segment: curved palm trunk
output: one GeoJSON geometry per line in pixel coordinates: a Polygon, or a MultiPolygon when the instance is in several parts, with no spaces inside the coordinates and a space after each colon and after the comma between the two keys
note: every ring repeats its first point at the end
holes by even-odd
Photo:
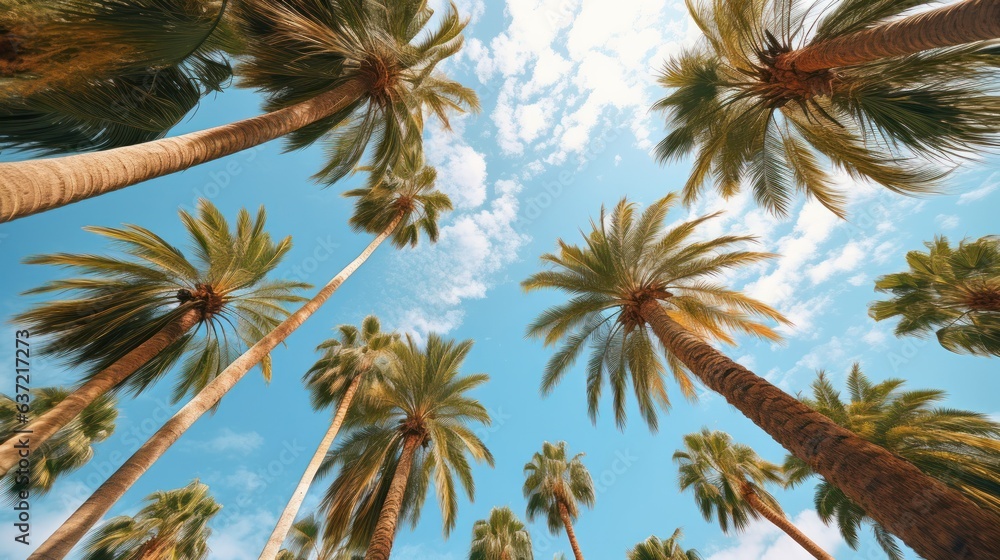
{"type": "Polygon", "coordinates": [[[407,435],[404,440],[404,444],[400,460],[393,475],[385,502],[380,513],[378,521],[365,556],[365,560],[388,560],[393,545],[396,529],[409,476],[417,449],[421,442],[421,437],[417,435],[407,435]]]}
{"type": "Polygon", "coordinates": [[[14,447],[20,438],[27,440],[30,448],[36,449],[74,419],[95,400],[113,389],[199,323],[202,314],[193,308],[182,315],[117,361],[95,375],[51,409],[25,426],[24,430],[31,431],[23,438],[17,434],[0,444],[0,477],[5,474],[18,463],[20,458],[18,449],[14,447]]]}
{"type": "Polygon", "coordinates": [[[364,94],[364,84],[358,80],[353,80],[334,90],[284,109],[213,128],[135,145],[91,153],[11,163],[0,163],[0,222],[5,222],[117,190],[150,179],[170,174],[256,146],[285,135],[328,116],[346,107],[364,94]]]}
{"type": "Polygon", "coordinates": [[[583,556],[575,535],[568,509],[561,501],[558,505],[560,516],[562,520],[576,560],[584,560],[583,556]]]}
{"type": "Polygon", "coordinates": [[[783,515],[775,511],[762,501],[752,488],[745,485],[741,490],[741,495],[754,510],[784,532],[813,556],[819,560],[835,560],[832,556],[826,552],[801,531],[783,515]]]}
{"type": "Polygon", "coordinates": [[[309,488],[326,455],[342,425],[348,410],[362,379],[358,374],[352,381],[344,395],[338,409],[337,413],[295,489],[291,498],[282,513],[273,531],[258,560],[274,560],[280,549],[286,537],[305,498],[309,488]]]}
{"type": "Polygon", "coordinates": [[[663,345],[693,372],[704,384],[721,395],[780,444],[860,505],[870,515],[923,557],[930,560],[993,559],[1000,539],[1000,517],[979,507],[962,495],[923,473],[907,461],[841,427],[740,365],[734,362],[671,319],[657,301],[650,300],[642,303],[641,312],[663,345]]]}
{"type": "Polygon", "coordinates": [[[781,55],[776,63],[779,68],[810,72],[865,63],[885,58],[909,55],[926,50],[1000,38],[1000,3],[996,0],[965,0],[939,9],[911,16],[894,22],[824,41],[781,55]]]}
{"type": "Polygon", "coordinates": [[[372,253],[391,233],[402,219],[400,214],[362,253],[327,284],[315,296],[239,357],[184,406],[151,437],[74,512],[67,521],[46,540],[28,559],[35,560],[56,560],[64,558],[82,537],[188,428],[206,412],[214,407],[231,388],[324,304],[345,280],[367,260],[372,253]]]}

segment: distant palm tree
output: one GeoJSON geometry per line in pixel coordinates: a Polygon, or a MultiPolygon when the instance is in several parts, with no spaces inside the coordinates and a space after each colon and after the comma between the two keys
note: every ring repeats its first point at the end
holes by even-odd
{"type": "Polygon", "coordinates": [[[694,167],[683,190],[686,203],[697,199],[710,181],[726,199],[747,186],[759,204],[775,214],[786,215],[797,193],[803,192],[843,218],[847,194],[836,185],[832,174],[823,167],[826,161],[856,179],[870,180],[900,194],[921,194],[935,191],[944,174],[922,162],[952,163],[996,145],[1000,128],[993,39],[1000,38],[1000,8],[994,0],[967,0],[901,19],[910,9],[934,4],[934,0],[883,1],[838,0],[820,13],[828,3],[794,0],[731,2],[688,0],[689,11],[704,36],[704,42],[666,61],[659,82],[672,91],[653,107],[666,113],[671,132],[655,149],[661,163],[693,153],[694,167]]]}
{"type": "Polygon", "coordinates": [[[679,527],[668,539],[662,540],[652,535],[645,541],[638,544],[627,553],[627,560],[702,560],[702,556],[694,549],[684,550],[679,542],[683,535],[682,531],[679,527]]]}
{"type": "Polygon", "coordinates": [[[422,158],[405,157],[394,172],[367,188],[350,191],[345,195],[355,198],[355,209],[350,222],[354,229],[378,234],[362,253],[336,275],[311,299],[234,361],[158,430],[35,552],[39,556],[64,557],[92,525],[98,521],[108,510],[197,419],[214,407],[227,392],[324,304],[333,294],[371,255],[382,242],[390,238],[396,247],[415,246],[423,233],[433,242],[437,240],[439,214],[451,209],[450,198],[434,188],[435,170],[422,166],[422,158]]]}
{"type": "Polygon", "coordinates": [[[477,520],[473,526],[473,536],[470,548],[469,560],[534,560],[530,535],[526,527],[517,517],[510,508],[506,507],[492,507],[488,519],[477,520]]]}
{"type": "Polygon", "coordinates": [[[439,118],[448,127],[448,113],[479,109],[476,93],[436,71],[437,65],[461,49],[465,24],[452,4],[435,29],[421,33],[433,15],[425,0],[360,0],[349,2],[316,2],[312,0],[242,0],[236,4],[244,44],[239,71],[243,85],[265,93],[267,114],[206,130],[107,151],[0,165],[0,221],[7,221],[102,194],[229,155],[287,135],[289,149],[303,148],[325,138],[328,161],[315,177],[328,185],[352,172],[366,152],[378,178],[390,171],[405,151],[420,147],[425,112],[439,118]]]}
{"type": "MultiPolygon", "coordinates": [[[[20,500],[19,495],[20,491],[28,491],[30,496],[37,498],[49,492],[58,479],[82,467],[92,459],[94,445],[108,438],[115,430],[118,413],[115,398],[110,395],[103,395],[92,402],[72,421],[43,443],[35,444],[32,435],[27,485],[17,473],[17,469],[13,469],[4,476],[2,484],[3,501],[10,503],[20,500]]],[[[59,387],[31,389],[30,415],[44,414],[70,395],[70,389],[59,387]]],[[[0,439],[18,438],[14,431],[26,428],[17,418],[18,414],[17,401],[4,394],[0,394],[0,439]]]]}
{"type": "Polygon", "coordinates": [[[733,248],[754,238],[730,235],[693,242],[689,237],[713,214],[665,228],[664,221],[675,196],[671,195],[652,204],[640,215],[626,199],[592,223],[582,248],[559,240],[559,253],[541,256],[552,268],[535,274],[522,284],[528,291],[552,287],[571,294],[570,301],[544,311],[528,329],[529,335],[542,337],[546,344],[564,343],[547,364],[541,388],[546,393],[566,374],[586,347],[593,351],[587,365],[587,400],[592,419],[596,414],[606,377],[611,388],[616,419],[620,426],[625,424],[625,404],[630,383],[646,422],[655,429],[658,407],[666,407],[663,357],[686,395],[694,394],[689,372],[722,396],[790,452],[808,462],[818,472],[864,506],[869,513],[926,557],[954,556],[956,550],[990,551],[1000,539],[1000,519],[883,449],[841,427],[721,353],[710,342],[732,342],[735,333],[748,334],[771,341],[779,337],[759,319],[784,321],[778,311],[714,281],[725,272],[763,261],[771,255],[733,248]],[[938,512],[955,512],[932,520],[925,514],[929,491],[938,512]]]}
{"type": "Polygon", "coordinates": [[[526,478],[523,488],[524,496],[528,499],[527,512],[527,521],[532,521],[544,514],[550,532],[557,535],[560,530],[565,530],[576,560],[584,560],[573,528],[573,522],[578,518],[581,504],[592,509],[595,503],[595,493],[592,479],[588,471],[581,461],[582,453],[569,457],[566,448],[566,442],[559,442],[555,444],[544,442],[541,452],[536,452],[529,463],[523,468],[526,478]]]}
{"type": "Polygon", "coordinates": [[[210,496],[208,487],[196,480],[184,488],[153,493],[146,498],[147,505],[133,517],[121,516],[113,518],[100,527],[88,540],[85,546],[84,560],[152,560],[169,559],[200,560],[207,559],[209,551],[208,540],[212,531],[207,525],[222,507],[210,496]]]}
{"type": "MultiPolygon", "coordinates": [[[[26,429],[32,430],[32,445],[41,445],[103,394],[123,389],[140,394],[165,375],[176,364],[182,364],[172,393],[175,402],[206,387],[245,346],[251,346],[289,314],[281,306],[304,300],[293,292],[309,285],[269,278],[291,247],[290,236],[275,242],[265,230],[266,212],[259,208],[256,217],[241,209],[233,229],[216,207],[204,199],[199,202],[197,216],[181,210],[180,217],[192,244],[193,258],[148,229],[131,224],[121,228],[93,227],[85,228],[114,242],[125,255],[55,254],[30,257],[27,262],[67,268],[77,273],[76,277],[54,280],[26,293],[60,296],[65,297],[40,303],[13,318],[16,323],[45,338],[39,353],[65,359],[70,366],[85,368],[84,382],[59,404],[34,417],[26,429]]],[[[0,445],[0,472],[7,472],[19,459],[12,439],[0,445]]],[[[271,378],[269,358],[261,363],[265,379],[271,378]]]]}
{"type": "Polygon", "coordinates": [[[936,237],[934,241],[925,243],[927,251],[910,251],[906,256],[909,271],[881,276],[875,282],[876,291],[891,294],[891,299],[870,303],[869,315],[877,321],[899,316],[901,319],[894,331],[897,336],[909,335],[924,336],[934,331],[941,346],[953,352],[985,356],[1000,356],[1000,237],[986,236],[973,241],[963,240],[953,248],[945,237],[936,237]]]}
{"type": "Polygon", "coordinates": [[[449,341],[431,333],[423,349],[410,337],[396,346],[399,363],[398,372],[388,381],[372,389],[370,398],[360,400],[348,416],[349,435],[329,454],[324,470],[339,468],[338,474],[325,495],[323,505],[326,512],[326,538],[344,543],[347,550],[367,549],[365,560],[388,560],[399,520],[407,520],[415,525],[432,481],[437,492],[445,537],[455,527],[458,506],[456,478],[471,501],[475,489],[468,457],[493,465],[493,456],[470,427],[471,423],[489,424],[490,418],[486,408],[466,394],[489,380],[486,374],[461,375],[459,369],[472,347],[472,341],[449,341]]]}
{"type": "Polygon", "coordinates": [[[307,517],[296,521],[292,526],[288,535],[290,548],[280,550],[277,554],[276,560],[363,560],[363,554],[349,552],[327,544],[328,542],[323,537],[323,526],[312,514],[307,517]]]}
{"type": "MultiPolygon", "coordinates": [[[[984,414],[935,406],[945,397],[944,391],[932,390],[902,391],[903,379],[891,379],[873,384],[861,370],[859,364],[854,364],[847,379],[849,402],[845,402],[822,371],[813,385],[812,397],[803,400],[806,404],[849,430],[907,460],[928,475],[961,492],[981,507],[1000,514],[1000,425],[984,414]]],[[[858,547],[858,531],[863,524],[870,524],[876,540],[893,560],[901,560],[903,556],[896,541],[887,529],[868,515],[865,510],[836,487],[823,480],[816,486],[815,501],[819,516],[826,523],[836,522],[845,541],[853,548],[858,547]]],[[[815,474],[806,463],[791,456],[785,459],[784,469],[789,486],[795,486],[815,474]]]]}
{"type": "Polygon", "coordinates": [[[833,560],[832,556],[823,550],[786,518],[776,500],[765,488],[766,483],[784,483],[780,467],[762,459],[748,446],[733,442],[728,433],[703,428],[701,432],[684,436],[685,450],[675,452],[673,458],[679,465],[679,481],[681,490],[692,489],[698,506],[705,519],[709,521],[716,517],[724,534],[731,530],[742,531],[748,527],[751,520],[763,517],[779,528],[818,560],[833,560]]]}
{"type": "Polygon", "coordinates": [[[337,403],[337,410],[328,429],[280,517],[273,532],[260,556],[260,560],[269,560],[275,557],[293,522],[313,480],[342,425],[355,395],[367,385],[378,382],[381,371],[394,366],[395,356],[392,346],[399,339],[396,333],[383,333],[377,316],[371,315],[364,319],[360,330],[352,325],[341,325],[337,327],[340,337],[325,341],[316,348],[324,354],[304,376],[314,408],[322,409],[337,403]]]}

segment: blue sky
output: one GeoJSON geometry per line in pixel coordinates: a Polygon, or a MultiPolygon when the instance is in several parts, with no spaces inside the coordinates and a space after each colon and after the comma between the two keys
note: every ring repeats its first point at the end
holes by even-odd
{"type": "MultiPolygon", "coordinates": [[[[769,460],[781,462],[784,450],[717,396],[703,391],[698,404],[687,403],[673,390],[674,407],[652,435],[634,412],[625,431],[616,430],[605,402],[596,426],[587,419],[582,372],[579,367],[546,399],[538,396],[539,375],[551,351],[522,336],[527,322],[561,297],[553,293],[522,294],[518,283],[538,268],[538,255],[553,249],[558,236],[574,242],[592,215],[626,195],[644,205],[682,185],[689,163],[658,167],[648,151],[663,133],[662,120],[647,109],[660,93],[653,78],[663,58],[697,37],[679,1],[607,2],[599,0],[461,0],[458,6],[473,17],[466,49],[447,66],[449,73],[480,91],[484,112],[457,121],[451,134],[431,127],[426,138],[428,158],[439,170],[439,187],[452,196],[457,209],[445,219],[440,244],[401,251],[385,246],[274,356],[274,380],[267,386],[254,371],[227,396],[216,414],[202,418],[115,506],[109,515],[134,514],[146,494],[201,479],[224,508],[213,524],[211,559],[255,559],[328,422],[328,413],[311,411],[299,378],[317,357],[313,350],[340,323],[356,323],[374,312],[390,327],[421,334],[433,331],[476,341],[464,371],[490,373],[492,380],[475,394],[492,412],[494,425],[480,432],[497,459],[495,468],[476,468],[476,502],[461,502],[457,530],[445,541],[435,501],[429,498],[418,528],[400,530],[393,557],[402,560],[457,560],[467,553],[472,524],[495,506],[508,505],[523,516],[522,467],[543,441],[566,440],[573,452],[581,452],[598,486],[596,509],[583,512],[576,527],[582,549],[589,558],[622,558],[627,548],[653,534],[664,536],[683,525],[687,544],[711,559],[783,560],[805,558],[805,553],[764,523],[739,536],[726,537],[698,514],[691,496],[678,492],[672,455],[684,434],[706,427],[725,430],[769,460]]],[[[840,221],[813,202],[800,201],[788,219],[773,219],[742,195],[726,202],[709,195],[691,209],[675,209],[671,220],[718,209],[727,210],[704,234],[752,233],[781,258],[731,278],[732,284],[779,308],[795,322],[782,346],[745,341],[726,352],[789,392],[805,391],[821,368],[840,386],[854,360],[875,380],[904,376],[911,387],[947,389],[949,406],[1000,415],[994,362],[948,353],[935,343],[893,337],[891,324],[876,324],[865,314],[876,276],[902,269],[905,253],[940,233],[955,239],[993,234],[1000,177],[995,159],[964,166],[949,179],[947,194],[925,199],[903,198],[842,178],[852,202],[849,221],[840,221]]],[[[175,211],[205,196],[231,217],[241,207],[267,206],[273,236],[293,235],[294,245],[278,275],[322,285],[371,241],[346,227],[351,205],[338,194],[360,182],[354,177],[324,191],[308,179],[323,159],[320,146],[284,155],[276,143],[75,205],[0,226],[0,253],[5,269],[0,305],[5,320],[34,301],[16,294],[57,276],[57,271],[17,264],[26,256],[50,251],[101,252],[107,248],[97,236],[79,231],[85,225],[140,224],[179,244],[186,242],[175,211]]],[[[92,462],[34,505],[34,543],[39,543],[179,406],[169,404],[169,379],[142,396],[123,402],[117,434],[99,447],[92,462]]],[[[838,558],[883,558],[867,535],[856,553],[817,520],[812,504],[812,483],[791,491],[774,490],[778,501],[803,530],[838,558]]],[[[175,133],[200,129],[259,114],[258,96],[233,88],[209,99],[175,133]]],[[[34,386],[72,383],[77,373],[40,358],[34,362],[34,386]]],[[[537,559],[570,549],[563,535],[550,536],[542,523],[531,525],[537,559]]],[[[0,556],[23,559],[28,550],[10,550],[10,511],[0,512],[0,556]]],[[[320,480],[305,505],[314,507],[328,480],[320,480]]],[[[10,367],[0,373],[3,392],[14,387],[10,367]]],[[[4,325],[7,341],[16,327],[4,325]]],[[[11,348],[0,353],[11,364],[11,348]]]]}

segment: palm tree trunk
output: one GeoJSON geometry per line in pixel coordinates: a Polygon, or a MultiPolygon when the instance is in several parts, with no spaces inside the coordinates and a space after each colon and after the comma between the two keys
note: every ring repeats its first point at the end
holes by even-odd
{"type": "Polygon", "coordinates": [[[996,0],[965,0],[941,8],[907,17],[891,23],[859,31],[804,47],[781,55],[776,64],[780,69],[811,72],[871,62],[881,59],[908,55],[935,48],[940,48],[1000,38],[1000,3],[996,0]]]}
{"type": "Polygon", "coordinates": [[[780,529],[813,556],[819,560],[835,560],[832,556],[826,552],[801,531],[783,515],[775,511],[761,500],[754,490],[745,484],[740,492],[742,496],[755,511],[780,529]]]}
{"type": "Polygon", "coordinates": [[[292,106],[262,115],[213,128],[149,142],[102,151],[61,157],[0,164],[0,222],[5,222],[107,193],[150,179],[170,174],[256,146],[285,135],[328,116],[346,107],[364,94],[364,84],[359,80],[352,80],[333,90],[292,106]]]}
{"type": "Polygon", "coordinates": [[[401,213],[362,253],[327,284],[315,296],[239,357],[184,406],[153,435],[72,514],[69,519],[44,542],[28,559],[35,560],[59,560],[65,557],[76,544],[87,532],[188,428],[206,412],[214,407],[231,388],[324,304],[347,278],[363,264],[373,252],[392,232],[402,219],[401,213]]]}
{"type": "Polygon", "coordinates": [[[559,513],[562,520],[576,560],[584,560],[583,556],[575,535],[568,509],[562,502],[558,502],[559,513]]]}
{"type": "Polygon", "coordinates": [[[282,513],[258,560],[274,560],[280,549],[286,537],[305,498],[309,488],[327,453],[342,425],[348,410],[362,379],[361,375],[357,375],[351,382],[340,403],[337,413],[295,489],[291,498],[282,513]]]}
{"type": "Polygon", "coordinates": [[[412,434],[405,437],[400,460],[393,475],[385,502],[381,510],[377,524],[365,556],[365,560],[388,560],[393,545],[396,529],[409,476],[417,449],[421,442],[421,436],[412,434]]]}
{"type": "MultiPolygon", "coordinates": [[[[195,309],[191,309],[178,317],[154,335],[108,367],[99,372],[55,406],[24,427],[25,431],[31,431],[25,436],[31,448],[36,449],[74,419],[88,406],[98,398],[115,388],[140,368],[198,324],[201,318],[201,313],[195,309]]],[[[13,436],[0,445],[0,477],[5,474],[18,463],[20,458],[18,449],[14,447],[18,442],[19,436],[13,436]]]]}
{"type": "Polygon", "coordinates": [[[721,395],[786,449],[844,492],[870,515],[923,557],[930,560],[993,559],[1000,539],[1000,519],[895,455],[843,428],[730,359],[671,319],[657,300],[648,300],[641,305],[641,312],[663,345],[693,372],[704,384],[721,395]]]}

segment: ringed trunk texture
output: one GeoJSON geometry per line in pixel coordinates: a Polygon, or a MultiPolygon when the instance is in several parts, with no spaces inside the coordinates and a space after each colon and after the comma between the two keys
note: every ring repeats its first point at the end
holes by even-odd
{"type": "Polygon", "coordinates": [[[371,254],[391,233],[402,219],[400,214],[362,253],[318,292],[315,296],[239,357],[184,406],[153,435],[112,475],[30,556],[28,560],[59,560],[65,557],[93,526],[186,430],[206,412],[215,406],[228,391],[279,344],[300,326],[328,300],[341,284],[368,259],[371,254]]]}
{"type": "Polygon", "coordinates": [[[935,48],[940,48],[1000,38],[1000,0],[965,0],[941,8],[907,17],[894,22],[859,31],[821,42],[781,55],[776,63],[778,67],[787,70],[794,69],[801,72],[811,72],[871,62],[881,59],[908,55],[935,48]]]}
{"type": "Polygon", "coordinates": [[[404,440],[404,444],[400,460],[393,475],[386,500],[383,506],[374,532],[365,556],[365,560],[388,560],[393,544],[399,516],[409,476],[417,449],[421,442],[421,435],[407,435],[404,440]]]}
{"type": "MultiPolygon", "coordinates": [[[[198,324],[201,318],[199,310],[191,309],[114,363],[98,373],[52,408],[26,425],[24,429],[32,432],[22,437],[28,441],[31,448],[36,449],[74,419],[88,406],[98,398],[115,388],[140,368],[198,324]]],[[[22,436],[17,434],[0,444],[0,476],[4,475],[13,467],[18,464],[19,458],[18,450],[14,446],[22,436]]]]}
{"type": "Polygon", "coordinates": [[[308,490],[343,423],[351,403],[363,378],[359,374],[352,381],[344,395],[329,429],[325,434],[293,493],[291,498],[282,513],[273,531],[258,560],[274,560],[284,541],[307,494],[308,490]]]}
{"type": "Polygon", "coordinates": [[[558,504],[559,513],[562,520],[576,560],[585,560],[576,538],[568,508],[560,501],[558,504]]]}
{"type": "Polygon", "coordinates": [[[752,488],[745,488],[740,491],[744,498],[754,510],[784,532],[813,556],[819,560],[835,560],[832,556],[826,552],[801,531],[783,515],[773,510],[759,498],[752,488]]]}
{"type": "Polygon", "coordinates": [[[37,213],[117,190],[147,180],[176,172],[268,142],[331,115],[364,95],[365,87],[361,80],[353,80],[336,89],[295,105],[266,114],[213,128],[135,145],[96,152],[60,157],[0,164],[0,223],[37,213]]]}
{"type": "Polygon", "coordinates": [[[844,492],[870,515],[927,560],[996,560],[996,544],[1000,542],[1000,518],[976,505],[962,495],[923,473],[907,461],[841,427],[727,357],[672,320],[657,301],[652,299],[642,303],[641,312],[661,342],[707,386],[721,395],[786,449],[844,492]]]}

